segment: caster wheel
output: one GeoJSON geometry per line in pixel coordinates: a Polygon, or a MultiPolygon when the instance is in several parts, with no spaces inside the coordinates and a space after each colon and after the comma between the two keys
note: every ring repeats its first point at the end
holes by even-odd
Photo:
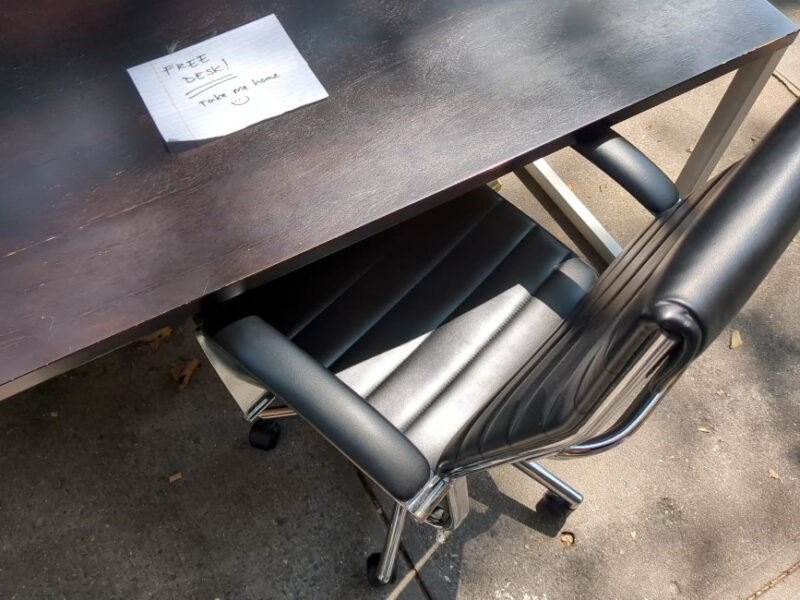
{"type": "Polygon", "coordinates": [[[381,556],[381,553],[372,553],[367,560],[367,576],[370,586],[378,588],[391,583],[395,583],[396,579],[396,568],[393,572],[390,581],[386,583],[380,582],[377,575],[381,556]]]}
{"type": "Polygon", "coordinates": [[[561,515],[565,516],[570,514],[574,510],[566,500],[550,492],[546,492],[543,498],[543,503],[547,510],[556,515],[561,515]]]}
{"type": "Polygon", "coordinates": [[[280,435],[280,426],[278,422],[270,420],[256,420],[253,424],[250,430],[249,437],[249,442],[252,447],[267,451],[272,450],[277,445],[280,435]]]}

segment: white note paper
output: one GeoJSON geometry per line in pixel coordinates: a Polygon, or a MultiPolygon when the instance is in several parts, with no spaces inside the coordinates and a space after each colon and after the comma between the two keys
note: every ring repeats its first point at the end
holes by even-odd
{"type": "Polygon", "coordinates": [[[169,143],[201,140],[226,135],[263,120],[323,99],[328,95],[292,42],[274,14],[270,15],[168,55],[130,68],[128,72],[165,141],[169,143]]]}

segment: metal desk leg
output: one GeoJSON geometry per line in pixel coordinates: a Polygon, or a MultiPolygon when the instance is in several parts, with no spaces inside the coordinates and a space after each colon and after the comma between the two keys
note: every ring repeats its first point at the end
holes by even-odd
{"type": "Polygon", "coordinates": [[[621,252],[621,247],[611,235],[543,158],[524,166],[525,171],[531,176],[569,221],[574,225],[577,230],[606,263],[610,263],[621,252]]]}
{"type": "Polygon", "coordinates": [[[786,50],[782,49],[776,53],[756,60],[740,68],[734,77],[676,181],[681,197],[686,197],[698,187],[706,182],[736,132],[765,85],[786,50]]]}
{"type": "MultiPolygon", "coordinates": [[[[773,54],[756,60],[740,68],[734,77],[676,182],[680,195],[685,197],[696,188],[706,182],[736,132],[785,52],[785,48],[773,54]]],[[[560,178],[544,159],[539,159],[524,168],[604,261],[610,263],[621,250],[619,245],[588,209],[560,178]]]]}

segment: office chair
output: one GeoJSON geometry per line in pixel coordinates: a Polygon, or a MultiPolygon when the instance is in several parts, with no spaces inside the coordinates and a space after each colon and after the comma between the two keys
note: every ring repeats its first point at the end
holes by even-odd
{"type": "Polygon", "coordinates": [[[510,462],[547,489],[546,501],[568,512],[582,502],[581,494],[534,461],[549,455],[580,457],[613,448],[639,427],[686,368],[726,326],[753,292],[800,228],[800,104],[795,104],[751,155],[684,200],[680,198],[672,182],[631,145],[608,128],[596,127],[577,135],[576,149],[628,189],[656,218],[599,276],[580,258],[492,190],[482,187],[233,299],[207,306],[199,318],[198,341],[248,419],[255,422],[250,442],[268,448],[276,444],[279,428],[274,419],[298,413],[396,502],[382,553],[368,557],[368,579],[376,585],[392,582],[397,549],[407,515],[438,528],[455,529],[468,514],[467,475],[510,462]]]}

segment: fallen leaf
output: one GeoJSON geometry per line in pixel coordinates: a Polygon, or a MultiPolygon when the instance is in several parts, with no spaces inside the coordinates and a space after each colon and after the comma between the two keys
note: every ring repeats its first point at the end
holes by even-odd
{"type": "Polygon", "coordinates": [[[498,181],[500,180],[493,180],[488,184],[491,189],[496,192],[500,191],[502,187],[502,184],[498,181]]]}
{"type": "Polygon", "coordinates": [[[576,189],[574,185],[574,184],[569,183],[571,184],[568,184],[568,188],[574,193],[576,193],[576,189]]]}
{"type": "Polygon", "coordinates": [[[770,468],[768,472],[769,477],[775,479],[779,481],[781,481],[781,477],[780,476],[775,470],[770,468]]]}
{"type": "Polygon", "coordinates": [[[714,432],[708,428],[704,427],[700,427],[699,426],[698,431],[708,434],[712,434],[714,432]]]}
{"type": "Polygon", "coordinates": [[[692,153],[694,151],[694,147],[695,146],[691,145],[687,147],[686,150],[687,153],[692,153]]]}
{"type": "Polygon", "coordinates": [[[172,484],[182,479],[182,473],[179,472],[174,474],[169,477],[169,483],[172,484]]]}
{"type": "Polygon", "coordinates": [[[183,391],[187,388],[194,373],[200,367],[200,360],[194,359],[181,365],[172,366],[171,372],[172,378],[177,382],[179,382],[179,391],[183,391]]]}
{"type": "Polygon", "coordinates": [[[723,397],[727,395],[725,391],[721,388],[715,391],[716,395],[719,396],[723,397]]]}
{"type": "Polygon", "coordinates": [[[736,329],[731,330],[730,345],[730,349],[736,349],[743,345],[743,341],[740,332],[736,329]]]}
{"type": "Polygon", "coordinates": [[[566,546],[564,547],[570,547],[574,545],[575,541],[575,535],[571,532],[565,531],[560,534],[560,538],[561,542],[566,546]]]}
{"type": "Polygon", "coordinates": [[[139,344],[148,344],[153,351],[157,350],[161,343],[165,342],[171,338],[173,334],[173,331],[171,327],[165,327],[148,336],[144,337],[139,340],[139,344]]]}
{"type": "Polygon", "coordinates": [[[637,532],[635,531],[631,531],[631,535],[630,533],[632,539],[635,540],[637,536],[637,532]]]}

